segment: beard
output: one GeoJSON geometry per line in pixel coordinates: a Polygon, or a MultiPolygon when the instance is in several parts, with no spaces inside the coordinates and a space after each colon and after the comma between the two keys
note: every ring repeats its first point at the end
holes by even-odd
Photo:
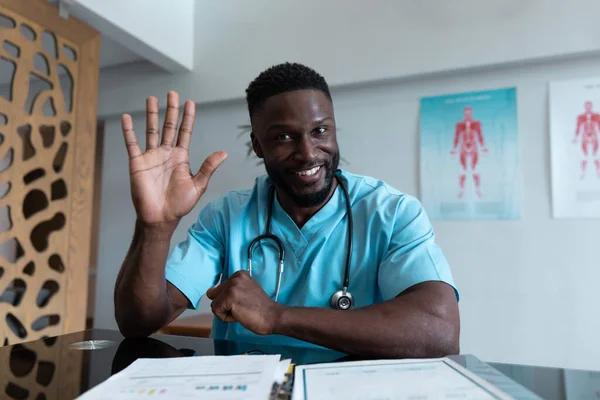
{"type": "MultiPolygon", "coordinates": [[[[318,206],[324,203],[331,191],[335,177],[335,173],[338,168],[340,155],[338,150],[333,156],[331,161],[323,163],[322,168],[324,168],[325,175],[323,182],[322,187],[317,187],[322,182],[317,182],[313,184],[305,186],[301,191],[293,187],[285,178],[286,173],[285,171],[272,166],[265,162],[264,164],[267,173],[275,185],[281,189],[292,198],[296,205],[301,208],[309,208],[318,206]],[[315,186],[314,190],[311,186],[315,186]]],[[[306,165],[307,170],[319,164],[306,165]]]]}

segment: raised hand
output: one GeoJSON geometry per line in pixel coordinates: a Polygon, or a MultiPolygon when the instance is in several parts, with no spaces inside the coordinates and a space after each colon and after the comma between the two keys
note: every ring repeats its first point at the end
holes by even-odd
{"type": "Polygon", "coordinates": [[[175,224],[185,215],[191,211],[207,188],[210,177],[227,156],[226,152],[218,151],[207,157],[196,174],[192,174],[189,163],[189,148],[195,117],[195,104],[191,101],[186,101],[182,120],[178,130],[179,114],[179,95],[175,92],[169,92],[167,98],[167,108],[161,136],[159,129],[158,100],[154,97],[148,97],[146,105],[146,150],[142,152],[133,129],[132,117],[126,113],[121,118],[123,133],[129,156],[129,166],[132,200],[140,223],[148,225],[175,224]]]}

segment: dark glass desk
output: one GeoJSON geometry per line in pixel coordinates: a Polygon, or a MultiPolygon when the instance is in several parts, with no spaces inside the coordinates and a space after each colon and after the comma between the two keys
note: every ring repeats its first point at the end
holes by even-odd
{"type": "MultiPolygon", "coordinates": [[[[305,364],[325,362],[351,360],[340,353],[327,350],[249,344],[179,336],[155,335],[143,340],[124,339],[117,331],[91,330],[10,346],[0,347],[0,398],[29,399],[71,399],[102,382],[127,366],[137,358],[162,358],[201,355],[266,354],[282,354],[282,358],[291,358],[295,364],[305,364]],[[94,350],[78,350],[73,344],[92,340],[108,342],[94,342],[102,348],[94,350]]],[[[450,357],[476,374],[494,384],[518,399],[578,400],[587,399],[600,399],[600,372],[583,371],[504,364],[487,364],[470,355],[450,357]]]]}

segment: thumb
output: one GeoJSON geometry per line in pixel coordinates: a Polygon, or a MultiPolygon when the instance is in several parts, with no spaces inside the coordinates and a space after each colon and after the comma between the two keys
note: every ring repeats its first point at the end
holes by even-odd
{"type": "Polygon", "coordinates": [[[217,151],[206,158],[196,175],[193,178],[196,186],[203,192],[205,191],[209,181],[211,177],[216,170],[229,155],[225,152],[221,151],[217,151]]]}
{"type": "Polygon", "coordinates": [[[206,292],[206,297],[211,300],[214,300],[216,292],[217,292],[216,287],[210,287],[206,292]]]}
{"type": "Polygon", "coordinates": [[[210,288],[206,291],[206,297],[210,299],[210,300],[214,300],[222,290],[225,285],[222,283],[219,284],[210,288]]]}

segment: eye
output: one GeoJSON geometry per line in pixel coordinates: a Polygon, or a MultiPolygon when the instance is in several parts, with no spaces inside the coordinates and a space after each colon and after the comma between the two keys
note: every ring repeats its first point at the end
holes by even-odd
{"type": "Polygon", "coordinates": [[[291,135],[286,133],[284,133],[280,134],[277,138],[279,140],[287,140],[291,139],[291,135]]]}
{"type": "Polygon", "coordinates": [[[328,130],[324,127],[318,127],[315,131],[316,134],[323,134],[328,130]]]}

